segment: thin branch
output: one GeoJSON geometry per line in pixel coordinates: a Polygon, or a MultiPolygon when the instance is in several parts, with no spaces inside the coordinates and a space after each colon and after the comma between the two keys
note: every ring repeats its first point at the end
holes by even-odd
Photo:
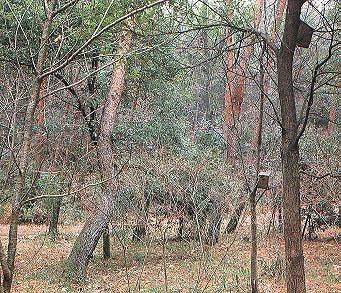
{"type": "Polygon", "coordinates": [[[317,64],[314,70],[314,71],[310,87],[309,97],[304,119],[302,127],[297,136],[295,140],[295,144],[297,144],[298,143],[306,128],[308,121],[310,111],[314,100],[315,86],[319,72],[320,68],[325,64],[326,64],[333,54],[333,48],[337,46],[338,46],[339,43],[333,44],[334,36],[334,31],[332,31],[331,39],[329,48],[328,53],[324,60],[317,64]]]}
{"type": "Polygon", "coordinates": [[[338,178],[341,176],[336,173],[335,174],[331,173],[327,173],[323,175],[318,176],[304,171],[302,170],[299,172],[301,173],[314,178],[318,180],[322,179],[329,176],[333,178],[338,178]]]}
{"type": "Polygon", "coordinates": [[[94,34],[85,42],[68,58],[61,64],[58,66],[46,72],[45,72],[38,77],[40,79],[46,78],[48,76],[64,68],[79,54],[95,40],[99,37],[104,33],[116,25],[133,16],[148,9],[158,5],[170,1],[168,0],[159,0],[157,1],[139,8],[119,18],[111,23],[107,25],[98,32],[99,33],[94,34]]]}
{"type": "Polygon", "coordinates": [[[52,12],[52,17],[54,17],[59,14],[63,12],[67,9],[73,5],[74,5],[80,0],[73,0],[71,1],[60,8],[52,12]]]}
{"type": "Polygon", "coordinates": [[[66,192],[68,193],[58,194],[54,194],[56,195],[50,194],[42,195],[30,198],[22,202],[21,205],[22,206],[27,203],[30,202],[40,199],[49,198],[58,198],[67,196],[71,195],[76,194],[90,187],[92,187],[100,185],[104,183],[112,180],[118,177],[124,170],[131,158],[129,157],[127,161],[122,165],[120,169],[114,176],[107,178],[104,179],[98,182],[92,183],[89,184],[84,186],[77,190],[71,192],[71,191],[66,192]]]}
{"type": "Polygon", "coordinates": [[[205,2],[206,1],[199,0],[202,4],[206,6],[224,20],[223,25],[235,30],[246,33],[249,33],[261,39],[274,51],[276,55],[279,51],[279,50],[269,36],[251,27],[246,27],[242,28],[235,25],[228,19],[223,15],[219,13],[212,7],[205,2]]]}

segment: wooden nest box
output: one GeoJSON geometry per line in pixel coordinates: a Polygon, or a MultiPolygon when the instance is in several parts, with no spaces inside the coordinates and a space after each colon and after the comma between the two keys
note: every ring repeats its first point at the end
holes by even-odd
{"type": "Polygon", "coordinates": [[[311,42],[312,37],[314,30],[314,29],[307,24],[301,20],[300,23],[297,37],[296,41],[296,45],[299,47],[308,48],[311,42]]]}
{"type": "Polygon", "coordinates": [[[260,172],[258,178],[257,188],[264,189],[266,190],[269,189],[269,184],[270,172],[260,172]]]}

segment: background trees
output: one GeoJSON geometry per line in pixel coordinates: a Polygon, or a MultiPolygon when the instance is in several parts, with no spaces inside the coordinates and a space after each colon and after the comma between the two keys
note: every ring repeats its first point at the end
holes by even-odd
{"type": "MultiPolygon", "coordinates": [[[[208,1],[146,1],[142,3],[125,1],[2,1],[1,6],[1,68],[4,77],[0,79],[2,107],[0,117],[1,137],[0,154],[3,215],[8,214],[9,234],[0,250],[4,290],[8,292],[12,283],[17,243],[18,223],[22,221],[49,222],[52,239],[58,240],[58,221],[86,220],[69,256],[65,272],[83,276],[103,231],[109,231],[110,237],[117,235],[119,223],[133,227],[129,233],[144,244],[154,233],[149,226],[155,221],[162,232],[162,247],[166,246],[169,229],[162,226],[162,216],[175,228],[177,238],[190,239],[200,246],[203,256],[205,244],[213,245],[224,235],[220,231],[237,229],[240,218],[249,218],[247,211],[242,215],[248,196],[252,205],[253,229],[253,264],[257,263],[256,215],[264,216],[256,205],[271,211],[273,223],[276,215],[280,224],[283,199],[288,292],[305,292],[301,234],[308,230],[311,236],[318,219],[329,225],[336,222],[336,213],[329,207],[331,223],[323,215],[323,204],[335,205],[338,175],[337,151],[338,135],[338,81],[337,51],[339,46],[337,5],[335,1],[324,3],[297,1],[269,3],[265,1],[227,1],[223,3],[208,1]],[[309,49],[297,47],[300,19],[315,29],[309,49]],[[257,180],[260,170],[271,172],[270,190],[257,194],[257,180]],[[307,230],[302,229],[302,210],[306,218],[307,230]]],[[[257,276],[254,272],[252,284],[256,284],[257,276]]]]}

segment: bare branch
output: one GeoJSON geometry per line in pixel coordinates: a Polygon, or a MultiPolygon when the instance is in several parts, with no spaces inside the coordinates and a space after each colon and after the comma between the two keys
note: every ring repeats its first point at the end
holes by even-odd
{"type": "Polygon", "coordinates": [[[63,12],[70,7],[76,4],[79,0],[73,0],[71,1],[60,8],[52,12],[52,17],[54,17],[59,14],[63,12]]]}
{"type": "Polygon", "coordinates": [[[302,126],[295,140],[296,145],[303,134],[306,128],[308,121],[310,111],[314,100],[315,86],[319,72],[320,68],[325,64],[326,64],[333,54],[333,48],[337,46],[338,46],[339,43],[333,44],[334,36],[334,31],[332,31],[331,39],[329,48],[328,53],[328,55],[319,63],[315,67],[310,87],[308,102],[302,126]]]}
{"type": "Polygon", "coordinates": [[[114,176],[107,178],[104,179],[98,182],[88,184],[74,191],[69,191],[65,193],[59,194],[47,194],[34,197],[28,199],[22,202],[21,205],[22,206],[27,203],[30,202],[40,199],[49,198],[58,198],[68,196],[74,194],[76,194],[90,187],[92,187],[97,186],[112,180],[118,177],[125,169],[127,165],[131,158],[131,153],[130,156],[127,160],[121,167],[114,176]]]}
{"type": "Polygon", "coordinates": [[[107,25],[98,32],[99,33],[94,34],[69,57],[61,64],[58,66],[40,75],[39,79],[47,78],[46,77],[64,68],[65,67],[79,54],[95,40],[105,32],[107,31],[116,25],[133,16],[148,9],[158,5],[170,1],[168,0],[159,0],[157,1],[139,8],[119,18],[111,23],[107,25]]]}

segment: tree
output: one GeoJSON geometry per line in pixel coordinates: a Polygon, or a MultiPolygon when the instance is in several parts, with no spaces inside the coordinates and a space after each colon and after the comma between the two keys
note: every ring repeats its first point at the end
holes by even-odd
{"type": "Polygon", "coordinates": [[[287,292],[306,293],[305,281],[304,260],[301,233],[301,217],[299,161],[298,129],[293,81],[293,61],[300,20],[301,9],[305,1],[288,0],[283,36],[280,49],[277,56],[278,68],[278,86],[281,111],[282,142],[281,145],[282,163],[283,197],[284,229],[286,264],[286,273],[287,292]]]}
{"type": "Polygon", "coordinates": [[[96,209],[86,222],[73,247],[67,261],[67,273],[79,277],[83,277],[85,273],[86,268],[99,239],[109,224],[113,216],[115,201],[115,196],[117,193],[117,185],[116,178],[118,170],[116,164],[116,155],[111,139],[112,132],[117,120],[117,111],[124,88],[126,59],[126,56],[130,49],[132,41],[132,33],[129,27],[123,27],[119,39],[118,48],[116,54],[118,61],[114,64],[111,79],[111,84],[106,99],[105,99],[102,113],[97,147],[99,159],[100,170],[104,179],[103,186],[103,193],[98,200],[96,209]]]}
{"type": "MultiPolygon", "coordinates": [[[[8,62],[13,62],[18,65],[24,65],[34,70],[34,76],[32,85],[25,112],[25,117],[23,131],[22,146],[19,153],[17,166],[18,170],[18,179],[16,180],[15,193],[12,198],[12,207],[6,263],[1,264],[6,268],[3,271],[4,276],[3,287],[5,293],[10,292],[12,284],[17,244],[18,221],[20,212],[24,202],[36,200],[33,198],[27,199],[26,186],[30,160],[31,148],[33,137],[33,130],[35,122],[35,117],[38,101],[46,97],[41,95],[42,85],[45,80],[52,75],[59,72],[66,67],[93,42],[111,28],[138,13],[167,1],[168,0],[161,0],[150,3],[142,7],[138,8],[123,16],[118,18],[101,28],[103,21],[99,23],[92,35],[88,38],[76,49],[72,48],[72,54],[69,50],[66,55],[56,62],[49,68],[47,68],[49,54],[51,33],[54,22],[60,15],[67,12],[70,8],[74,8],[79,0],[72,0],[63,5],[59,6],[59,1],[53,0],[48,2],[44,1],[44,6],[37,8],[39,12],[43,11],[44,14],[41,29],[41,36],[36,56],[35,64],[27,64],[27,60],[21,60],[17,63],[10,58],[8,62]]],[[[2,249],[0,261],[6,260],[6,255],[2,249]]],[[[32,48],[28,48],[29,56],[32,48]]],[[[51,95],[50,91],[46,96],[51,95]]],[[[11,43],[7,46],[11,47],[11,43]]],[[[32,44],[28,41],[29,45],[32,44]]],[[[44,196],[39,198],[45,198],[44,196]]]]}
{"type": "Polygon", "coordinates": [[[26,110],[22,148],[19,159],[19,178],[16,185],[16,193],[13,197],[12,202],[12,211],[9,234],[7,257],[6,262],[3,250],[1,245],[0,250],[2,266],[4,267],[3,272],[4,276],[3,285],[3,289],[5,293],[10,292],[12,284],[17,244],[18,222],[22,201],[25,195],[26,174],[29,162],[30,154],[30,147],[32,139],[32,132],[33,128],[35,111],[39,100],[42,84],[44,79],[40,77],[43,72],[45,63],[47,58],[48,48],[48,41],[53,19],[57,12],[55,8],[57,1],[53,0],[50,6],[45,6],[47,14],[42,27],[42,35],[40,45],[41,49],[38,54],[36,64],[36,75],[26,110]]]}
{"type": "MultiPolygon", "coordinates": [[[[194,112],[194,130],[197,131],[203,125],[205,121],[209,119],[210,115],[209,110],[210,99],[209,86],[210,81],[209,50],[209,35],[207,30],[203,29],[196,32],[195,41],[197,45],[198,49],[194,56],[191,58],[195,59],[194,63],[199,61],[200,65],[195,67],[193,72],[194,78],[194,82],[193,89],[196,95],[196,100],[194,112]],[[204,58],[198,58],[198,55],[204,58]]],[[[204,19],[199,23],[203,26],[207,25],[208,12],[208,8],[206,5],[202,5],[200,12],[200,16],[204,19]]]]}
{"type": "MultiPolygon", "coordinates": [[[[234,90],[233,82],[234,76],[232,71],[233,63],[233,53],[232,49],[233,43],[233,35],[232,30],[228,27],[225,28],[227,50],[226,55],[226,82],[224,98],[223,131],[224,137],[226,141],[227,146],[226,147],[225,157],[228,158],[231,154],[234,148],[234,140],[235,142],[233,131],[232,131],[235,124],[236,115],[234,107],[234,98],[233,100],[234,90]]],[[[232,19],[233,15],[232,11],[232,1],[226,0],[227,13],[228,19],[232,19]]]]}

